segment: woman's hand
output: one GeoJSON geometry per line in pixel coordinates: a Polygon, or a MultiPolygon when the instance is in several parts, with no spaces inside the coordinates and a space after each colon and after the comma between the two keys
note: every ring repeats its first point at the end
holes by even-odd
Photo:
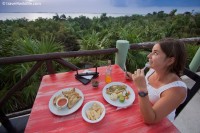
{"type": "Polygon", "coordinates": [[[133,75],[132,73],[132,79],[134,82],[134,83],[138,89],[139,90],[147,90],[146,85],[145,77],[144,72],[144,70],[142,69],[137,69],[134,73],[133,75]]]}
{"type": "Polygon", "coordinates": [[[131,80],[132,80],[132,73],[128,72],[125,72],[125,75],[126,79],[131,80]]]}

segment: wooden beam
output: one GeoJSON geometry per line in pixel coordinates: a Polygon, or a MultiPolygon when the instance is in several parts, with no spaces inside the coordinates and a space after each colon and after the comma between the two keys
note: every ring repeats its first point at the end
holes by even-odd
{"type": "Polygon", "coordinates": [[[49,74],[54,74],[55,73],[55,69],[54,71],[52,60],[46,60],[48,61],[44,61],[46,62],[47,70],[49,74]]]}
{"type": "Polygon", "coordinates": [[[12,64],[19,63],[29,62],[38,61],[50,60],[69,57],[74,57],[89,56],[94,55],[111,54],[115,53],[119,50],[116,48],[108,48],[110,49],[98,50],[90,50],[80,51],[76,51],[62,52],[64,53],[60,52],[50,53],[44,54],[28,55],[20,56],[8,57],[4,57],[0,58],[0,65],[12,64]]]}
{"type": "Polygon", "coordinates": [[[53,60],[60,64],[64,66],[65,67],[71,68],[69,69],[76,71],[74,70],[80,69],[78,67],[68,62],[63,59],[57,59],[53,60]]]}

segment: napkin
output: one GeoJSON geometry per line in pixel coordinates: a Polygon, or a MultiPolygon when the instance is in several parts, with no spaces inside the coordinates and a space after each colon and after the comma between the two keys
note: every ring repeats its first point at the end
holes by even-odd
{"type": "MultiPolygon", "coordinates": [[[[90,75],[86,76],[82,76],[83,78],[88,79],[89,79],[89,80],[93,78],[93,75],[90,75]]],[[[89,70],[85,70],[85,71],[82,72],[84,73],[88,73],[93,72],[89,70]]]]}
{"type": "Polygon", "coordinates": [[[125,107],[117,107],[116,110],[126,109],[127,108],[133,105],[134,104],[131,104],[125,107]]]}

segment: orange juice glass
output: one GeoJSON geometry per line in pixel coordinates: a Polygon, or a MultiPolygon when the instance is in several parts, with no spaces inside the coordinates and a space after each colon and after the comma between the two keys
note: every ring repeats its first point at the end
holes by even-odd
{"type": "Polygon", "coordinates": [[[110,75],[106,75],[105,80],[106,83],[110,83],[112,80],[110,75]]]}

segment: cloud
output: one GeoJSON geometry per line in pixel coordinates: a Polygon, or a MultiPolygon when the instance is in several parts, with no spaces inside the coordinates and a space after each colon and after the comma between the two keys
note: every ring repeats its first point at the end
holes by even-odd
{"type": "Polygon", "coordinates": [[[12,12],[24,12],[35,13],[39,12],[54,13],[114,13],[129,14],[133,13],[134,14],[144,14],[147,12],[159,11],[165,9],[167,10],[172,9],[184,9],[188,11],[192,11],[193,9],[199,12],[200,10],[200,0],[163,0],[112,0],[0,0],[1,1],[0,6],[0,11],[1,13],[12,12]],[[39,5],[7,5],[3,5],[3,2],[8,2],[10,3],[23,2],[42,3],[39,5]]]}
{"type": "Polygon", "coordinates": [[[45,6],[44,10],[51,12],[74,12],[78,13],[83,12],[83,13],[88,12],[86,13],[90,12],[95,13],[105,9],[105,8],[109,8],[110,4],[111,3],[107,0],[56,0],[58,1],[52,0],[48,0],[50,1],[45,1],[45,6]]]}
{"type": "Polygon", "coordinates": [[[198,0],[137,0],[138,7],[139,6],[146,6],[150,7],[154,6],[154,7],[156,6],[161,7],[159,6],[164,7],[195,7],[200,6],[200,1],[198,0]]]}
{"type": "Polygon", "coordinates": [[[127,7],[128,5],[128,1],[126,0],[111,0],[111,5],[115,7],[127,7]]]}

